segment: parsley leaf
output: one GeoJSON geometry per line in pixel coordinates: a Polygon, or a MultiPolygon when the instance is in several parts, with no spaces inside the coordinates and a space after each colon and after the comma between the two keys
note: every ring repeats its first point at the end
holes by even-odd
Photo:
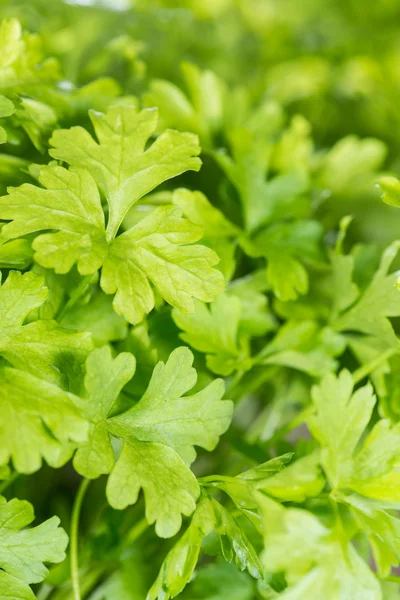
{"type": "Polygon", "coordinates": [[[145,109],[139,112],[134,107],[122,106],[112,108],[105,114],[90,111],[90,116],[98,142],[82,127],[74,127],[69,130],[55,130],[50,142],[53,147],[49,153],[55,158],[88,170],[107,199],[109,210],[109,216],[107,226],[107,241],[113,239],[130,207],[142,197],[163,182],[188,170],[199,170],[201,162],[197,157],[200,151],[196,135],[169,130],[161,134],[151,146],[145,150],[145,146],[149,138],[155,131],[157,123],[157,109],[145,109]]]}
{"type": "Polygon", "coordinates": [[[174,597],[181,592],[190,580],[197,564],[203,539],[214,530],[219,534],[221,550],[225,560],[229,563],[233,561],[241,571],[247,569],[254,578],[262,578],[262,568],[255,550],[245,534],[228,510],[213,498],[204,497],[199,503],[192,517],[190,525],[168,554],[161,567],[158,577],[149,591],[147,600],[155,600],[162,597],[167,600],[174,597]]]}
{"type": "Polygon", "coordinates": [[[199,503],[192,517],[190,525],[168,554],[162,565],[158,576],[148,593],[146,600],[156,600],[162,596],[166,600],[174,597],[180,593],[190,580],[198,560],[202,542],[204,537],[208,535],[213,529],[215,525],[215,518],[211,502],[208,498],[204,498],[199,503]]]}
{"type": "Polygon", "coordinates": [[[183,62],[180,67],[189,93],[189,98],[177,86],[166,80],[152,79],[149,90],[144,96],[144,101],[147,106],[155,106],[159,107],[161,119],[164,126],[191,131],[199,135],[202,143],[206,147],[210,146],[213,138],[222,125],[226,90],[223,82],[213,71],[207,70],[202,71],[193,63],[183,62]]]}
{"type": "Polygon", "coordinates": [[[399,242],[394,242],[385,251],[382,256],[379,268],[369,285],[357,302],[339,317],[334,325],[337,330],[342,331],[346,330],[359,332],[369,335],[375,336],[390,346],[397,345],[398,341],[388,317],[400,316],[400,292],[396,285],[398,277],[396,273],[388,273],[390,267],[398,252],[400,246],[399,242]]]}
{"type": "Polygon", "coordinates": [[[84,169],[68,170],[58,166],[40,168],[39,180],[43,188],[28,184],[9,189],[9,194],[0,198],[0,211],[2,219],[13,221],[2,228],[2,236],[9,240],[42,230],[59,230],[55,233],[47,233],[36,238],[33,244],[35,252],[35,260],[44,267],[54,269],[59,273],[67,273],[77,261],[80,273],[85,275],[93,273],[100,268],[107,252],[107,246],[105,238],[105,220],[97,187],[91,175],[84,169]]]}
{"type": "Polygon", "coordinates": [[[37,471],[41,466],[42,456],[52,467],[60,467],[71,457],[74,447],[70,442],[82,443],[87,437],[87,423],[74,403],[71,395],[50,382],[14,368],[0,366],[0,408],[4,419],[0,431],[0,464],[6,464],[11,457],[16,472],[31,473],[37,471]]]}
{"type": "Polygon", "coordinates": [[[40,582],[47,576],[48,570],[43,563],[47,562],[60,563],[65,557],[65,550],[68,542],[68,538],[64,530],[59,527],[59,519],[54,517],[37,526],[28,528],[34,518],[33,506],[28,502],[15,499],[8,502],[0,496],[0,597],[18,600],[34,600],[35,596],[30,589],[29,584],[40,582]]]}
{"type": "Polygon", "coordinates": [[[129,322],[138,323],[154,306],[154,295],[150,283],[154,285],[166,301],[185,312],[194,311],[193,296],[208,303],[224,288],[224,279],[221,273],[213,267],[219,260],[214,251],[201,245],[192,245],[202,237],[202,230],[182,217],[179,209],[171,205],[156,208],[151,214],[129,230],[120,235],[111,245],[103,267],[101,285],[106,294],[115,293],[114,308],[118,314],[122,314],[129,322]]]}
{"type": "MultiPolygon", "coordinates": [[[[224,289],[224,279],[220,271],[213,268],[219,261],[218,256],[209,248],[192,244],[202,237],[202,229],[181,216],[181,209],[171,206],[160,207],[130,229],[113,239],[127,211],[140,197],[165,180],[200,164],[193,156],[197,151],[188,137],[171,131],[159,137],[150,149],[144,152],[142,147],[147,139],[141,128],[151,133],[154,119],[148,121],[153,112],[137,113],[134,109],[122,108],[101,117],[97,115],[99,146],[82,127],[79,134],[88,137],[98,149],[100,162],[110,153],[121,152],[121,159],[127,160],[124,153],[129,152],[130,167],[124,162],[125,171],[117,172],[117,164],[106,176],[96,162],[90,167],[84,159],[69,161],[79,166],[66,169],[57,165],[40,168],[39,181],[45,188],[26,184],[9,190],[9,194],[0,198],[0,218],[10,221],[2,227],[1,236],[5,241],[41,231],[58,230],[40,235],[33,240],[34,258],[40,264],[61,274],[69,272],[76,262],[81,275],[91,275],[103,266],[101,285],[106,294],[116,294],[113,305],[115,310],[132,323],[140,322],[154,306],[153,284],[166,301],[184,311],[194,310],[192,297],[208,302],[224,289]],[[109,216],[107,231],[98,186],[105,192],[109,202],[109,216]],[[107,234],[112,219],[117,219],[118,223],[111,236],[107,234]],[[108,143],[117,144],[119,151],[108,147],[108,143]],[[182,157],[181,162],[176,162],[176,152],[182,157]]],[[[68,131],[61,131],[56,139],[66,137],[66,149],[70,143],[68,131]]],[[[64,147],[60,141],[59,152],[64,147]]]]}
{"type": "Polygon", "coordinates": [[[0,354],[15,367],[29,372],[38,377],[66,385],[79,377],[82,363],[93,346],[91,341],[90,334],[71,332],[59,327],[55,321],[49,320],[39,320],[24,325],[24,322],[29,313],[44,303],[48,293],[43,277],[32,272],[23,274],[12,270],[0,288],[0,354]]]}
{"type": "Polygon", "coordinates": [[[239,334],[239,329],[242,307],[239,298],[225,294],[220,294],[209,308],[204,303],[196,302],[195,312],[191,314],[183,314],[177,310],[173,310],[173,318],[178,327],[185,332],[179,335],[183,340],[197,350],[206,353],[207,366],[215,373],[222,375],[228,375],[237,369],[245,369],[251,367],[251,360],[249,356],[248,340],[239,334]]]}
{"type": "Polygon", "coordinates": [[[400,528],[400,520],[390,513],[390,509],[397,506],[400,499],[399,486],[398,458],[400,450],[400,425],[391,426],[388,420],[379,420],[366,437],[364,437],[376,400],[371,385],[364,386],[353,393],[353,381],[349,372],[343,370],[337,378],[331,374],[326,376],[319,386],[314,387],[313,396],[316,413],[308,419],[313,434],[321,445],[321,461],[332,488],[332,496],[338,501],[350,506],[357,519],[371,537],[371,542],[379,568],[384,573],[388,574],[391,564],[398,564],[400,559],[400,547],[397,541],[400,528]],[[385,539],[386,546],[382,546],[381,539],[385,539]]]}
{"type": "Polygon", "coordinates": [[[109,416],[121,387],[133,376],[134,362],[131,354],[123,353],[113,361],[107,346],[94,351],[88,359],[86,382],[90,396],[80,403],[91,425],[88,444],[78,450],[74,460],[74,465],[80,473],[92,478],[111,471],[107,486],[107,497],[113,507],[121,509],[137,501],[139,490],[143,488],[146,501],[146,517],[150,523],[156,522],[156,533],[163,537],[173,536],[181,526],[181,514],[189,515],[193,512],[199,489],[196,479],[189,468],[196,455],[194,444],[211,451],[215,447],[220,436],[228,427],[232,413],[232,404],[228,401],[220,401],[225,389],[222,380],[216,380],[192,396],[182,396],[196,384],[196,371],[192,368],[193,356],[187,348],[176,349],[171,355],[167,363],[159,362],[156,366],[147,389],[139,402],[120,415],[109,416]],[[122,451],[115,465],[110,439],[110,433],[123,441],[122,451]]]}
{"type": "Polygon", "coordinates": [[[353,598],[359,600],[381,600],[381,591],[379,583],[366,564],[351,545],[341,537],[339,532],[327,528],[312,514],[304,510],[293,508],[286,509],[265,498],[259,497],[264,512],[266,546],[263,556],[264,567],[273,572],[284,572],[289,585],[279,597],[283,600],[305,600],[322,597],[332,600],[342,597],[353,598]]]}

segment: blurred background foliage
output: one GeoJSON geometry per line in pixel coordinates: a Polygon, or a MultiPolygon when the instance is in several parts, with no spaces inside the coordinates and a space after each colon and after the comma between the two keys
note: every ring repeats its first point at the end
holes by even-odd
{"type": "MultiPolygon", "coordinates": [[[[224,115],[225,129],[245,111],[268,102],[277,102],[283,111],[283,126],[299,113],[308,121],[306,126],[297,124],[298,136],[311,137],[314,156],[321,157],[329,147],[348,135],[378,138],[381,142],[352,138],[331,150],[329,160],[339,175],[327,181],[320,177],[316,202],[319,207],[318,215],[328,227],[336,226],[340,215],[351,213],[357,216],[355,234],[383,246],[395,237],[400,223],[398,213],[381,205],[371,183],[371,176],[377,171],[397,172],[400,168],[399,136],[400,70],[400,1],[382,0],[376,3],[352,0],[188,0],[177,2],[166,0],[51,0],[1,0],[0,17],[17,17],[26,29],[40,34],[42,57],[54,57],[61,63],[54,76],[58,84],[51,90],[41,90],[42,99],[52,105],[62,127],[81,120],[87,126],[87,107],[103,109],[118,96],[130,94],[141,99],[158,78],[174,83],[183,91],[196,95],[195,75],[181,66],[187,62],[212,72],[225,85],[229,119],[224,115]]],[[[27,156],[26,140],[16,133],[7,148],[8,158],[0,160],[0,181],[21,181],[21,166],[15,156],[27,156]]],[[[201,179],[215,189],[213,177],[219,177],[214,165],[207,158],[201,179]]],[[[214,147],[226,147],[216,113],[214,147]]],[[[32,162],[44,162],[36,150],[32,150],[32,162]]],[[[210,92],[212,83],[204,81],[203,90],[210,92]]],[[[43,153],[47,145],[39,141],[35,144],[43,153]]],[[[54,125],[47,114],[49,132],[54,125]]],[[[203,147],[207,150],[207,139],[203,136],[203,147]]],[[[176,118],[170,125],[177,128],[176,118]]]]}
{"type": "MultiPolygon", "coordinates": [[[[306,0],[87,0],[0,0],[0,18],[18,18],[26,32],[26,55],[12,79],[0,52],[0,92],[15,101],[19,119],[6,115],[0,119],[8,140],[0,148],[0,193],[8,186],[34,180],[38,171],[28,165],[48,163],[48,139],[54,128],[81,124],[90,129],[87,109],[103,110],[118,102],[160,107],[160,128],[171,127],[199,134],[203,150],[201,173],[181,176],[178,184],[202,191],[232,221],[218,249],[214,239],[206,240],[222,256],[221,267],[229,280],[234,271],[239,282],[235,292],[240,298],[240,278],[254,269],[252,283],[244,282],[253,295],[246,306],[249,323],[241,324],[247,337],[272,334],[279,320],[316,321],[305,331],[285,330],[288,341],[306,338],[305,354],[317,344],[323,348],[324,368],[331,369],[333,358],[342,352],[333,339],[319,341],[315,330],[327,321],[333,288],[327,258],[319,249],[322,234],[327,248],[333,248],[340,219],[349,213],[355,217],[346,238],[346,245],[355,244],[355,281],[363,291],[377,266],[380,250],[400,235],[400,211],[381,202],[376,182],[381,173],[400,173],[400,0],[306,0]],[[258,254],[257,247],[279,247],[280,240],[269,233],[286,219],[302,224],[322,223],[321,231],[308,229],[308,247],[296,230],[282,229],[288,242],[307,264],[310,276],[310,294],[292,303],[301,289],[282,294],[278,284],[260,286],[256,275],[272,254],[258,254]],[[235,227],[241,227],[252,239],[236,261],[225,252],[234,249],[235,227]],[[260,202],[273,197],[276,211],[268,215],[260,202]],[[274,287],[273,314],[261,292],[270,291],[274,287]],[[262,225],[272,225],[263,238],[257,228],[262,225]]],[[[200,454],[197,474],[218,470],[238,471],[252,461],[267,461],[271,447],[279,453],[294,449],[292,442],[275,436],[307,404],[313,372],[289,374],[283,367],[255,366],[237,387],[237,398],[260,388],[270,404],[254,401],[237,407],[236,417],[216,460],[200,454]]],[[[90,529],[83,551],[92,561],[84,576],[89,590],[104,579],[106,583],[89,599],[130,598],[135,585],[137,597],[143,597],[172,542],[158,540],[149,530],[140,549],[125,549],[130,534],[141,515],[135,506],[120,514],[105,505],[102,480],[92,486],[88,502],[90,513],[84,526],[90,529]],[[107,556],[107,565],[96,566],[96,555],[107,556]],[[115,573],[114,556],[123,566],[115,573]]],[[[178,329],[166,309],[151,314],[145,327],[126,339],[126,331],[108,339],[140,356],[146,372],[137,374],[146,382],[155,360],[147,345],[148,332],[161,360],[179,343],[178,329]]],[[[30,478],[15,481],[14,494],[31,499],[40,518],[55,513],[68,522],[71,471],[43,469],[32,486],[30,478]]],[[[254,581],[223,562],[202,566],[197,577],[181,598],[202,598],[206,588],[211,600],[229,597],[240,600],[254,597],[254,581]]],[[[135,223],[150,208],[169,200],[169,184],[127,216],[126,227],[135,223]]],[[[394,376],[383,395],[398,422],[400,412],[397,380],[394,376]]],[[[53,570],[50,583],[56,586],[68,577],[67,563],[53,570]]],[[[195,355],[200,376],[209,377],[202,355],[195,355]]],[[[296,444],[297,453],[308,453],[307,438],[296,444]]],[[[354,358],[347,351],[342,362],[353,368],[354,358]]]]}

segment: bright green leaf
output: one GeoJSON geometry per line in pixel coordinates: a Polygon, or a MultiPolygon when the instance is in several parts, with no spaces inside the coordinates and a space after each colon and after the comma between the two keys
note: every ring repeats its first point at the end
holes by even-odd
{"type": "Polygon", "coordinates": [[[53,148],[49,153],[55,158],[66,162],[73,166],[84,168],[88,170],[107,199],[109,207],[109,217],[107,227],[107,238],[109,242],[115,236],[129,208],[143,196],[163,182],[188,170],[199,170],[201,162],[197,157],[200,151],[196,135],[169,130],[162,133],[151,146],[145,150],[146,143],[155,130],[157,123],[157,109],[145,109],[139,112],[134,107],[122,106],[112,108],[105,114],[89,111],[98,142],[82,127],[74,127],[68,130],[59,130],[54,133],[50,141],[53,148]]]}

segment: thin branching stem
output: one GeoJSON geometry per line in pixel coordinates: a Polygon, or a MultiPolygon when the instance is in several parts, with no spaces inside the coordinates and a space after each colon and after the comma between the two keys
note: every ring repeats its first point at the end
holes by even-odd
{"type": "Polygon", "coordinates": [[[72,512],[70,532],[70,569],[72,585],[73,595],[74,600],[81,600],[79,576],[78,542],[79,540],[79,524],[81,508],[86,491],[90,482],[90,479],[83,479],[76,495],[72,512]]]}

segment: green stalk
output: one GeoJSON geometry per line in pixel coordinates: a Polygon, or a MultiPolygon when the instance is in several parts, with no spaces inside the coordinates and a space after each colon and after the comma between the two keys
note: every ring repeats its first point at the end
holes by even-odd
{"type": "Polygon", "coordinates": [[[127,547],[137,541],[150,527],[148,522],[146,518],[144,517],[133,526],[127,533],[124,537],[124,540],[122,546],[123,548],[127,547]]]}
{"type": "Polygon", "coordinates": [[[79,577],[78,545],[79,529],[79,522],[81,509],[84,497],[90,481],[89,479],[83,479],[76,495],[72,512],[70,532],[70,569],[72,585],[73,595],[74,600],[81,600],[79,577]]]}
{"type": "Polygon", "coordinates": [[[390,348],[386,350],[373,359],[357,369],[353,374],[353,379],[354,383],[358,383],[365,377],[369,375],[386,361],[399,351],[399,349],[396,345],[396,347],[390,348]]]}

